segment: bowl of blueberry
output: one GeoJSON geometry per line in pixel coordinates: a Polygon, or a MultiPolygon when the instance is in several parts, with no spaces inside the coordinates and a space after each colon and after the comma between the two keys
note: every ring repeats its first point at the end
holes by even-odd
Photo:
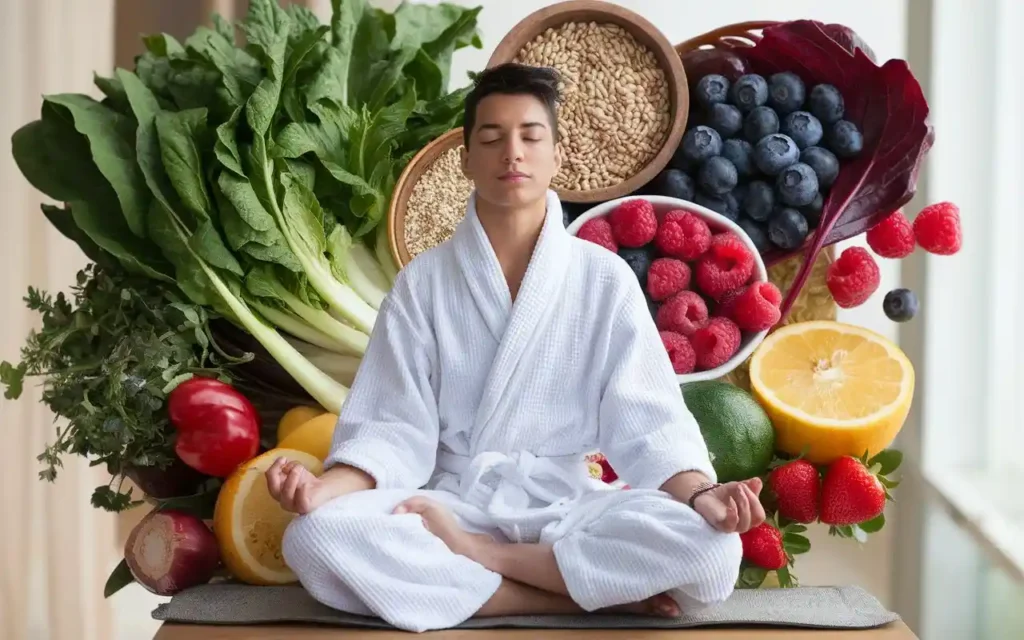
{"type": "Polygon", "coordinates": [[[781,292],[768,278],[766,267],[751,237],[731,218],[685,199],[653,195],[636,195],[601,203],[580,214],[566,227],[569,234],[601,246],[617,254],[630,266],[637,278],[679,383],[720,378],[744,363],[780,318],[781,292]]]}

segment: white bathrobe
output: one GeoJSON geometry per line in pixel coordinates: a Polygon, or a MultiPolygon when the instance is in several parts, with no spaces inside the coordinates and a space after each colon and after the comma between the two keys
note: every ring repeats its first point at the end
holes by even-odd
{"type": "Polygon", "coordinates": [[[375,478],[378,488],[338,498],[293,521],[284,538],[283,557],[312,596],[326,605],[352,613],[378,616],[401,630],[420,631],[451,627],[472,616],[497,590],[501,576],[456,553],[425,529],[418,515],[392,515],[395,505],[414,495],[428,495],[449,506],[466,529],[513,542],[550,542],[571,598],[588,612],[669,592],[685,610],[722,601],[731,594],[739,569],[742,548],[737,534],[717,533],[700,515],[657,488],[678,472],[696,470],[716,478],[697,424],[687,409],[636,277],[620,256],[566,233],[558,198],[550,192],[545,225],[514,304],[495,255],[471,203],[452,240],[420,255],[401,271],[379,314],[367,351],[342,411],[325,468],[341,463],[360,468],[375,478]],[[613,489],[589,476],[583,456],[596,449],[604,453],[629,490],[613,489]]]}

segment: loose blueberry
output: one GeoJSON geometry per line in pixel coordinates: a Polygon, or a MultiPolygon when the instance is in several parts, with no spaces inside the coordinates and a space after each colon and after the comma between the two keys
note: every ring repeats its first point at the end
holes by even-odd
{"type": "Polygon", "coordinates": [[[833,125],[828,131],[826,137],[826,142],[831,151],[840,158],[850,158],[859,154],[863,146],[863,138],[861,133],[855,124],[846,120],[840,120],[833,125]]]}
{"type": "Polygon", "coordinates": [[[743,116],[738,108],[732,105],[721,103],[717,103],[711,106],[707,124],[717,131],[722,138],[728,138],[737,134],[743,128],[743,116]]]}
{"type": "Polygon", "coordinates": [[[764,253],[771,249],[771,244],[764,225],[748,218],[741,218],[737,223],[749,237],[759,253],[764,253]]]}
{"type": "Polygon", "coordinates": [[[659,195],[692,201],[695,194],[695,184],[692,178],[681,170],[670,168],[661,172],[655,180],[654,192],[659,195]]]}
{"type": "Polygon", "coordinates": [[[806,93],[805,83],[793,72],[780,72],[772,75],[768,81],[769,89],[767,104],[774,109],[780,115],[785,115],[801,108],[804,104],[806,93]]]}
{"type": "Polygon", "coordinates": [[[812,168],[805,164],[797,162],[781,171],[776,179],[776,189],[782,203],[794,207],[801,207],[810,204],[818,193],[819,187],[816,175],[812,168]]]}
{"type": "Polygon", "coordinates": [[[766,136],[779,132],[780,122],[777,113],[769,107],[765,106],[760,106],[752,110],[745,118],[743,128],[744,136],[750,143],[755,145],[766,136]]]}
{"type": "Polygon", "coordinates": [[[818,84],[813,87],[808,98],[808,110],[823,123],[831,124],[841,120],[845,112],[845,103],[842,95],[835,86],[828,84],[818,84]]]}
{"type": "Polygon", "coordinates": [[[898,288],[890,291],[883,297],[883,311],[889,319],[895,322],[906,322],[912,319],[917,313],[919,306],[919,302],[915,293],[911,290],[904,288],[898,288]]]}
{"type": "Polygon", "coordinates": [[[699,172],[697,181],[701,189],[712,195],[721,195],[730,191],[735,187],[738,181],[738,173],[736,167],[727,159],[721,156],[715,156],[704,162],[699,172]]]}
{"type": "Polygon", "coordinates": [[[764,221],[768,219],[772,213],[775,207],[775,193],[773,187],[768,183],[760,180],[756,180],[749,183],[742,205],[743,212],[752,219],[756,221],[764,221]]]}
{"type": "Polygon", "coordinates": [[[806,219],[810,228],[815,228],[819,225],[823,208],[824,196],[819,192],[811,203],[799,209],[806,219]]]}
{"type": "Polygon", "coordinates": [[[756,165],[761,172],[770,176],[778,175],[783,169],[799,161],[800,152],[795,142],[785,134],[773,134],[762,138],[754,147],[754,160],[756,165]]]}
{"type": "Polygon", "coordinates": [[[756,169],[753,163],[753,145],[745,140],[737,139],[724,140],[721,155],[721,156],[729,160],[735,167],[740,178],[748,178],[752,177],[756,169]]]}
{"type": "Polygon", "coordinates": [[[716,212],[734,221],[737,216],[734,214],[729,202],[724,196],[716,196],[704,193],[703,191],[698,191],[695,197],[695,203],[706,208],[716,212]]]}
{"type": "Polygon", "coordinates": [[[768,234],[770,242],[782,250],[790,250],[798,248],[805,240],[809,232],[809,227],[807,221],[801,213],[795,209],[787,207],[783,207],[776,210],[768,223],[768,234]]]}
{"type": "Polygon", "coordinates": [[[739,220],[741,212],[740,201],[736,194],[736,189],[722,195],[721,198],[725,201],[727,211],[726,216],[734,222],[739,220]]]}
{"type": "Polygon", "coordinates": [[[742,213],[743,209],[743,204],[749,187],[749,183],[740,182],[728,195],[735,199],[737,213],[742,213]]]}
{"type": "Polygon", "coordinates": [[[637,278],[642,288],[646,289],[647,279],[647,275],[652,262],[652,256],[648,249],[643,247],[639,248],[635,248],[621,247],[617,254],[624,259],[633,271],[637,278]]]}
{"type": "Polygon", "coordinates": [[[709,107],[714,104],[726,103],[730,85],[729,80],[724,76],[717,74],[710,74],[700,79],[696,88],[695,97],[699,104],[705,107],[709,107]]]}
{"type": "Polygon", "coordinates": [[[840,167],[839,162],[835,155],[827,149],[817,146],[812,146],[804,149],[800,155],[800,162],[809,165],[814,171],[817,176],[820,188],[827,189],[831,187],[838,175],[840,167]]]}
{"type": "Polygon", "coordinates": [[[748,113],[757,107],[764,105],[768,98],[768,84],[763,76],[755,74],[746,74],[737,79],[730,91],[730,101],[744,113],[748,113]]]}
{"type": "Polygon", "coordinates": [[[700,125],[691,129],[684,134],[681,144],[680,151],[683,158],[690,163],[700,163],[721,153],[722,145],[722,138],[716,130],[707,126],[700,125]]]}
{"type": "Polygon", "coordinates": [[[822,138],[823,132],[821,122],[814,116],[806,111],[795,111],[785,116],[780,122],[780,132],[792,138],[801,150],[818,144],[822,138]]]}

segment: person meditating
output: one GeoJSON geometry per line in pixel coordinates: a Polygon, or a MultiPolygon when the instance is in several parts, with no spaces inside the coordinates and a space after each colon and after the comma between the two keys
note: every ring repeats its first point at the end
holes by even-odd
{"type": "Polygon", "coordinates": [[[635,274],[617,254],[567,233],[559,200],[549,187],[563,160],[557,144],[558,75],[551,69],[508,64],[483,71],[466,101],[462,169],[476,187],[452,239],[421,254],[402,269],[381,308],[365,354],[338,421],[324,473],[318,478],[300,465],[279,460],[266,473],[270,493],[287,510],[298,513],[282,540],[284,559],[313,598],[340,611],[378,617],[402,630],[421,631],[453,627],[471,617],[611,611],[668,616],[721,602],[732,594],[742,558],[739,534],[763,522],[760,479],[718,484],[698,425],[686,406],[635,274]],[[616,489],[589,476],[584,456],[600,450],[630,489],[616,489]]]}

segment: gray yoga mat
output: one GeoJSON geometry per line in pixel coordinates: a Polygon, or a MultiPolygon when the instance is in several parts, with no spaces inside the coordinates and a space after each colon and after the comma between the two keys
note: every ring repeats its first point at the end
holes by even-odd
{"type": "MultiPolygon", "coordinates": [[[[862,629],[878,627],[899,620],[899,616],[885,609],[878,600],[858,586],[838,587],[802,587],[787,589],[740,589],[724,604],[674,619],[641,616],[605,614],[554,616],[516,616],[471,619],[457,627],[467,629],[498,628],[643,628],[664,629],[732,625],[754,625],[830,629],[862,629]]],[[[341,627],[392,628],[380,619],[353,615],[334,610],[313,600],[300,586],[260,587],[231,583],[216,583],[196,587],[179,593],[168,603],[159,605],[153,613],[155,619],[168,622],[183,623],[238,625],[281,623],[315,623],[341,627]]]]}

